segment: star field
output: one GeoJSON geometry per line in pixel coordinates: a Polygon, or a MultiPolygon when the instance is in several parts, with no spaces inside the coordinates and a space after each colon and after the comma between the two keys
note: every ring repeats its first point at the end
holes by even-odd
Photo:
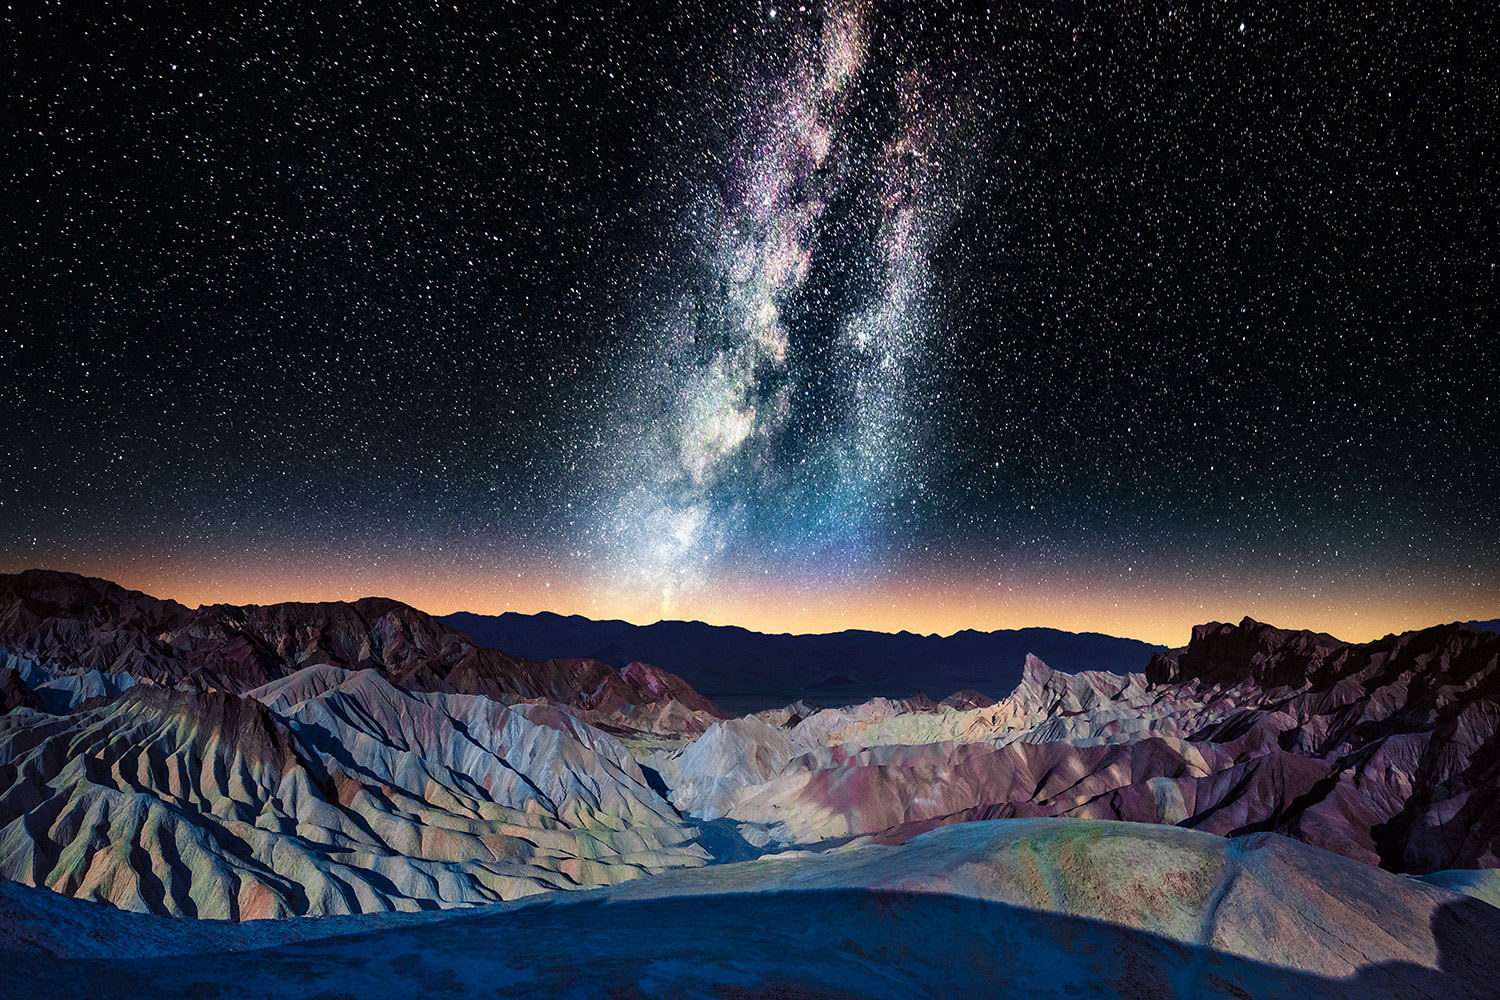
{"type": "Polygon", "coordinates": [[[3,13],[9,57],[0,476],[0,572],[41,565],[87,572],[189,603],[392,595],[436,612],[546,609],[636,620],[694,618],[781,630],[1059,626],[1181,643],[1190,623],[1248,615],[1356,639],[1500,611],[1500,420],[1497,416],[1495,18],[1444,5],[970,5],[832,2],[714,6],[346,3],[249,11],[48,5],[3,13]]]}

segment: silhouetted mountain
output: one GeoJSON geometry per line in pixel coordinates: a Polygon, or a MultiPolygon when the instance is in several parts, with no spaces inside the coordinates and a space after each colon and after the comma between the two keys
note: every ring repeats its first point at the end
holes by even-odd
{"type": "Polygon", "coordinates": [[[1493,619],[1484,621],[1470,621],[1465,623],[1476,630],[1500,633],[1500,619],[1493,619]]]}
{"type": "Polygon", "coordinates": [[[698,622],[665,621],[645,626],[550,613],[486,616],[461,611],[439,619],[489,646],[527,657],[582,656],[619,666],[640,659],[680,676],[722,708],[743,712],[784,705],[800,699],[828,704],[852,704],[874,697],[909,698],[921,690],[940,697],[967,688],[995,698],[1019,684],[1026,654],[1034,654],[1059,670],[1141,671],[1152,654],[1165,648],[1133,639],[1044,628],[983,632],[964,630],[949,637],[853,630],[827,634],[764,634],[733,626],[713,626],[698,622]]]}

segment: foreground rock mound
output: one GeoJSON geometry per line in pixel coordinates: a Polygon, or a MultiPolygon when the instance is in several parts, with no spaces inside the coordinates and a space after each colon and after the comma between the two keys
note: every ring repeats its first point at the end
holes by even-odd
{"type": "Polygon", "coordinates": [[[131,995],[250,997],[290,995],[678,996],[875,998],[1003,996],[1090,998],[1308,997],[1365,1000],[1374,997],[1490,998],[1500,968],[1492,944],[1500,929],[1500,910],[1455,891],[1377,870],[1267,833],[1230,841],[1189,830],[1055,819],[948,826],[895,847],[868,846],[819,856],[771,859],[672,873],[626,885],[471,911],[435,922],[428,913],[344,921],[175,924],[0,886],[0,940],[15,996],[131,995]]]}
{"type": "Polygon", "coordinates": [[[96,708],[61,717],[21,708],[0,719],[0,876],[134,911],[230,919],[427,909],[506,899],[551,889],[619,882],[674,866],[703,864],[708,855],[692,842],[696,834],[647,784],[644,774],[621,742],[557,706],[524,704],[506,707],[479,695],[404,692],[372,670],[350,671],[324,663],[240,695],[142,686],[96,708]]]}

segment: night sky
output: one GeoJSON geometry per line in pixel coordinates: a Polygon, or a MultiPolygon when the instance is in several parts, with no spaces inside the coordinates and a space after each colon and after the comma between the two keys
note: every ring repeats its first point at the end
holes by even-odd
{"type": "Polygon", "coordinates": [[[4,307],[0,322],[0,572],[41,566],[85,572],[188,604],[394,596],[434,613],[554,610],[643,621],[686,617],[776,631],[1052,626],[1182,644],[1192,623],[1253,617],[1359,640],[1444,621],[1500,616],[1500,421],[1497,394],[1497,23],[1458,4],[1138,4],[732,3],[722,4],[325,3],[293,6],[46,4],[5,10],[4,307]]]}

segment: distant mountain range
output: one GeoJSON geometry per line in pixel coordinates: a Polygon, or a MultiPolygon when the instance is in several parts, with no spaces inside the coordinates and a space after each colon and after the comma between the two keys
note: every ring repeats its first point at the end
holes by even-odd
{"type": "Polygon", "coordinates": [[[986,632],[967,630],[948,636],[851,630],[826,634],[762,634],[738,627],[672,620],[641,626],[617,620],[596,621],[577,615],[507,613],[496,617],[460,612],[438,619],[484,644],[524,658],[583,657],[619,667],[635,661],[647,662],[682,677],[696,690],[730,712],[744,712],[785,705],[798,700],[827,704],[853,704],[873,697],[908,698],[920,692],[937,699],[963,689],[974,689],[992,698],[1004,696],[1020,682],[1026,656],[1031,653],[1055,669],[1071,672],[1099,670],[1121,673],[1142,671],[1151,656],[1167,647],[1096,633],[1073,633],[1044,627],[986,632]]]}

